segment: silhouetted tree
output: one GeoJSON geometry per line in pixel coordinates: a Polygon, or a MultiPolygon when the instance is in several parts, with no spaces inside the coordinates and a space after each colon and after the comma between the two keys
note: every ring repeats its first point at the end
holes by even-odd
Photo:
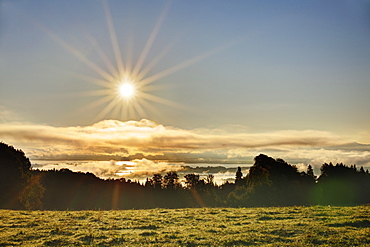
{"type": "Polygon", "coordinates": [[[31,210],[34,206],[38,208],[42,206],[38,203],[43,193],[43,189],[39,182],[38,178],[33,178],[31,171],[31,163],[22,150],[18,150],[11,146],[4,143],[0,142],[0,207],[5,208],[18,208],[23,207],[31,210]],[[32,199],[38,202],[36,203],[31,203],[32,199]]]}
{"type": "Polygon", "coordinates": [[[239,199],[245,205],[271,206],[273,205],[280,206],[302,204],[308,203],[307,200],[306,193],[308,193],[309,188],[306,177],[307,173],[299,173],[297,167],[288,163],[281,159],[274,159],[263,154],[255,157],[255,163],[250,169],[246,179],[247,186],[244,190],[244,195],[242,189],[239,189],[238,193],[233,195],[234,200],[239,199]]]}
{"type": "Polygon", "coordinates": [[[347,166],[341,163],[334,165],[331,163],[324,163],[321,167],[321,174],[318,180],[317,198],[317,202],[323,204],[346,205],[353,205],[361,203],[370,203],[370,176],[362,171],[357,169],[356,165],[347,166]]]}
{"type": "Polygon", "coordinates": [[[370,173],[361,166],[359,170],[355,165],[347,166],[340,163],[335,165],[328,163],[322,164],[320,177],[316,180],[312,167],[308,165],[306,172],[299,172],[296,166],[289,164],[281,159],[275,159],[262,154],[254,158],[255,162],[244,179],[240,166],[238,167],[235,176],[235,183],[226,182],[220,186],[215,185],[213,175],[209,175],[201,180],[200,175],[193,173],[185,175],[185,189],[181,185],[178,174],[174,171],[166,173],[164,177],[158,173],[147,179],[144,186],[138,182],[124,179],[110,179],[104,180],[91,173],[73,172],[67,169],[42,171],[36,170],[31,170],[31,164],[23,152],[3,143],[0,143],[0,206],[3,208],[50,209],[54,210],[115,209],[148,208],[161,207],[175,208],[184,207],[222,206],[271,206],[304,205],[313,203],[347,205],[370,203],[370,173]]]}
{"type": "Polygon", "coordinates": [[[208,185],[212,186],[213,187],[215,185],[214,180],[214,175],[210,174],[206,177],[205,183],[208,185]]]}
{"type": "Polygon", "coordinates": [[[237,170],[235,178],[235,185],[240,186],[240,185],[244,185],[242,175],[243,177],[243,174],[241,170],[241,167],[238,167],[237,170]]]}
{"type": "Polygon", "coordinates": [[[359,173],[365,173],[365,171],[363,167],[364,166],[361,166],[359,171],[361,172],[359,173]]]}
{"type": "Polygon", "coordinates": [[[189,189],[196,188],[197,186],[200,182],[199,175],[197,175],[193,173],[192,174],[188,174],[184,176],[185,180],[186,187],[189,189]]]}
{"type": "Polygon", "coordinates": [[[161,189],[162,188],[162,184],[163,178],[161,174],[157,173],[153,175],[152,182],[153,188],[157,189],[161,189]]]}
{"type": "Polygon", "coordinates": [[[239,167],[237,168],[236,177],[236,181],[241,180],[243,175],[241,169],[241,167],[239,167]]]}
{"type": "Polygon", "coordinates": [[[307,175],[310,177],[314,179],[316,179],[316,175],[315,177],[313,169],[311,165],[308,165],[307,170],[307,175]]]}
{"type": "Polygon", "coordinates": [[[170,190],[174,190],[178,188],[181,188],[181,184],[179,182],[179,177],[177,173],[178,172],[173,171],[169,171],[164,177],[163,182],[163,188],[169,189],[170,190]]]}
{"type": "Polygon", "coordinates": [[[20,200],[23,205],[25,209],[31,210],[38,209],[42,209],[43,205],[42,200],[44,195],[45,189],[42,185],[40,181],[40,176],[38,175],[33,175],[29,177],[29,178],[26,185],[20,194],[20,200]]]}

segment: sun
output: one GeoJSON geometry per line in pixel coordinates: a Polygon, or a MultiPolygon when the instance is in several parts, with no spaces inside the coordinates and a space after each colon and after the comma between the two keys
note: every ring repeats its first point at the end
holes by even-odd
{"type": "Polygon", "coordinates": [[[135,94],[135,87],[133,83],[125,82],[123,82],[119,87],[119,95],[123,98],[127,99],[132,98],[135,94]]]}
{"type": "MultiPolygon", "coordinates": [[[[100,97],[79,110],[79,112],[86,111],[96,108],[102,108],[95,116],[94,121],[99,121],[105,118],[108,114],[120,119],[124,120],[147,117],[149,112],[151,114],[160,114],[160,111],[156,108],[156,104],[160,104],[181,109],[189,109],[182,105],[156,95],[155,91],[161,90],[168,87],[164,84],[154,84],[160,79],[194,64],[223,49],[223,46],[219,48],[209,51],[159,71],[155,70],[156,66],[161,60],[173,47],[174,43],[172,43],[162,50],[158,51],[151,60],[147,57],[151,53],[151,49],[169,8],[169,3],[165,6],[141,52],[135,62],[129,55],[124,63],[123,54],[121,50],[107,0],[103,1],[103,7],[108,27],[109,35],[112,45],[114,58],[109,57],[97,40],[91,34],[87,33],[86,36],[89,43],[101,60],[102,64],[89,59],[75,47],[69,44],[60,38],[50,30],[42,25],[42,27],[50,36],[50,37],[97,74],[93,76],[81,74],[73,75],[78,79],[86,81],[97,85],[101,87],[100,89],[82,92],[82,95],[87,96],[100,97]]],[[[130,49],[125,52],[130,55],[130,49]]]]}

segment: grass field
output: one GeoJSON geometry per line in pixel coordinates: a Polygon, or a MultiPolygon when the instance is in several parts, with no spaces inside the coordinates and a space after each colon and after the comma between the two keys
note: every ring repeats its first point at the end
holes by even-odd
{"type": "Polygon", "coordinates": [[[310,207],[254,208],[208,208],[186,209],[160,209],[113,211],[22,211],[0,210],[0,246],[239,246],[255,245],[260,246],[370,246],[370,206],[346,207],[315,206],[310,207]]]}

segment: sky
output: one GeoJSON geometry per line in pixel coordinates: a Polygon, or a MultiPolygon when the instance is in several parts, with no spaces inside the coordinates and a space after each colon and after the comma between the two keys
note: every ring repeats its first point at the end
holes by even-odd
{"type": "Polygon", "coordinates": [[[255,1],[244,0],[226,1],[211,0],[165,1],[53,1],[1,0],[0,5],[0,140],[23,150],[38,167],[66,167],[76,170],[91,171],[100,176],[131,176],[175,169],[183,169],[184,164],[207,164],[211,165],[252,164],[254,157],[261,153],[277,158],[281,158],[303,169],[311,163],[317,173],[322,163],[329,162],[370,167],[370,2],[365,0],[255,1]],[[123,84],[133,85],[133,96],[127,97],[121,94],[123,84]]]}

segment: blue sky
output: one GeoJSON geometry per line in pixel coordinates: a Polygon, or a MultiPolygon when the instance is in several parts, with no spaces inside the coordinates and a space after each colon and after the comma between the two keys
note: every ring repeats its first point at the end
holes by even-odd
{"type": "MultiPolygon", "coordinates": [[[[1,0],[0,22],[0,101],[3,130],[15,123],[32,128],[38,126],[44,128],[76,128],[80,126],[91,126],[103,120],[136,121],[147,119],[167,128],[175,128],[196,133],[201,130],[205,133],[265,135],[270,132],[272,136],[290,131],[297,131],[305,138],[308,131],[314,131],[319,141],[322,135],[336,137],[326,142],[325,146],[356,142],[366,144],[370,143],[370,110],[370,2],[362,0],[356,1],[120,1],[107,1],[109,16],[102,1],[17,1],[1,0]],[[109,61],[117,67],[117,55],[127,67],[129,61],[134,68],[144,50],[149,47],[141,68],[151,63],[159,54],[164,54],[147,74],[146,78],[178,66],[173,72],[150,83],[150,95],[160,98],[161,102],[147,100],[141,107],[142,111],[134,110],[126,114],[117,114],[120,110],[104,110],[110,102],[96,104],[103,96],[99,95],[91,96],[86,93],[103,87],[82,79],[82,76],[104,80],[101,74],[86,63],[93,63],[103,71],[110,72],[92,41],[96,42],[109,61]],[[112,19],[119,51],[115,50],[107,22],[107,17],[112,19]],[[158,32],[151,36],[157,26],[158,32]]],[[[18,139],[19,146],[36,154],[37,148],[4,130],[0,137],[5,141],[12,142],[18,139]]],[[[52,145],[34,137],[31,139],[38,145],[52,145]]],[[[284,146],[277,154],[284,158],[289,156],[284,146]]],[[[245,153],[250,152],[251,157],[262,149],[252,151],[242,144],[245,153]]],[[[308,146],[319,150],[324,144],[314,144],[310,142],[308,146]]],[[[129,104],[139,104],[139,96],[129,104]]],[[[369,155],[369,150],[365,150],[361,157],[369,155]]]]}

